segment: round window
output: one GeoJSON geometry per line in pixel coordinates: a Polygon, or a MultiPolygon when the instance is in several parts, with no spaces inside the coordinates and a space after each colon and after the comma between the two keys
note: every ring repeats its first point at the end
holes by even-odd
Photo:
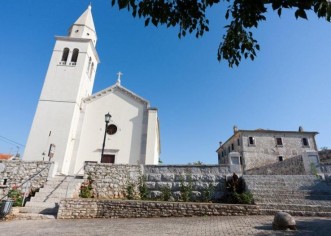
{"type": "Polygon", "coordinates": [[[107,134],[112,135],[116,133],[117,131],[117,126],[113,124],[112,124],[108,125],[108,126],[106,130],[107,134]]]}

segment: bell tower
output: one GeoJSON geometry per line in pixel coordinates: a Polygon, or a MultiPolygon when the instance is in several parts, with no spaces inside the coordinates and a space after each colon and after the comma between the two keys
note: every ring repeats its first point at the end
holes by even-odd
{"type": "Polygon", "coordinates": [[[48,154],[51,148],[54,155],[51,160],[58,164],[58,172],[64,174],[68,174],[69,167],[73,149],[75,143],[76,133],[79,121],[81,103],[83,98],[91,95],[96,71],[99,60],[97,52],[95,48],[97,39],[90,5],[86,10],[69,29],[68,36],[55,36],[56,40],[37,108],[24,153],[23,160],[29,161],[44,160],[49,160],[48,154]]]}

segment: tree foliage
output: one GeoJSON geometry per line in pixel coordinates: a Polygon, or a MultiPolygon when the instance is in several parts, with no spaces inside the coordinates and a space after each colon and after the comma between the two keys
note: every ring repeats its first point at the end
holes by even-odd
{"type": "Polygon", "coordinates": [[[294,17],[299,18],[307,19],[307,11],[313,11],[319,17],[325,18],[330,23],[331,11],[331,0],[222,0],[127,0],[112,0],[112,6],[116,5],[121,9],[126,9],[132,12],[133,17],[145,18],[145,26],[152,24],[155,26],[164,25],[168,27],[174,27],[179,26],[178,38],[184,37],[187,33],[194,34],[198,38],[204,35],[205,32],[209,31],[209,21],[206,15],[206,10],[212,7],[216,4],[223,4],[227,8],[225,18],[229,23],[225,26],[226,32],[220,42],[217,54],[218,61],[227,60],[230,67],[234,65],[238,66],[242,57],[254,60],[257,51],[261,48],[254,38],[251,29],[257,28],[260,22],[266,20],[266,14],[269,9],[273,9],[280,17],[284,9],[294,9],[294,17]]]}

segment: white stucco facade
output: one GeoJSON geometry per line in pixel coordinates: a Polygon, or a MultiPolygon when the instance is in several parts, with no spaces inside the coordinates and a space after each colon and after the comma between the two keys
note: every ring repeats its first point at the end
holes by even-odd
{"type": "Polygon", "coordinates": [[[112,155],[115,164],[158,164],[160,152],[160,136],[157,109],[151,108],[148,101],[140,97],[122,86],[119,81],[114,85],[98,93],[92,94],[95,75],[99,59],[95,47],[97,38],[95,30],[90,6],[72,26],[67,37],[56,37],[56,41],[37,108],[24,154],[23,160],[32,161],[43,159],[48,160],[49,149],[51,144],[55,145],[55,150],[52,158],[58,165],[58,172],[64,174],[74,174],[78,172],[86,161],[101,161],[102,144],[105,132],[105,114],[110,113],[112,117],[109,124],[117,126],[117,132],[112,135],[107,134],[105,144],[104,155],[112,155]]]}

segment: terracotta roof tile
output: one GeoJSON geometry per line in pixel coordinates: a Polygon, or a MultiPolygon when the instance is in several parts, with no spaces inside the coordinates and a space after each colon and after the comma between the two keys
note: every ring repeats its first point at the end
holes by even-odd
{"type": "Polygon", "coordinates": [[[12,158],[14,156],[11,154],[0,154],[0,160],[8,160],[12,158]]]}

